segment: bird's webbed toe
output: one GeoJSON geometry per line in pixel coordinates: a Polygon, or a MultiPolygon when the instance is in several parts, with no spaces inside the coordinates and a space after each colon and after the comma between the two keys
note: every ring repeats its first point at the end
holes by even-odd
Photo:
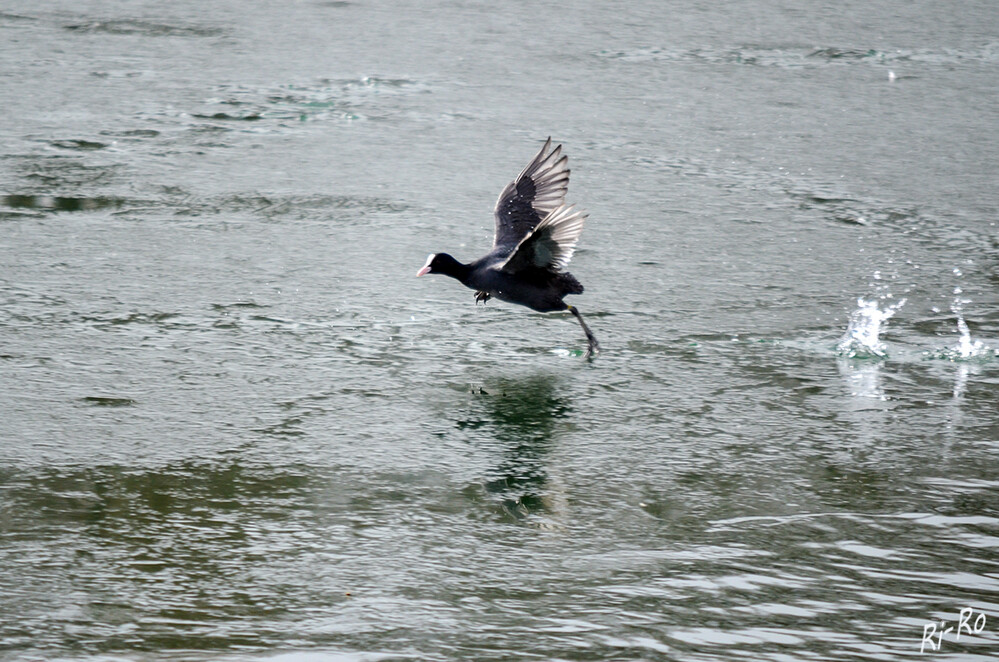
{"type": "Polygon", "coordinates": [[[481,301],[484,305],[492,296],[488,292],[482,291],[475,291],[475,300],[477,305],[481,301]]]}

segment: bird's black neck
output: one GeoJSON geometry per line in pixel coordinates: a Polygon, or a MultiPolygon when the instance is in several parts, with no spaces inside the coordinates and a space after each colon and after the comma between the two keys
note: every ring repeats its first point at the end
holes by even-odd
{"type": "Polygon", "coordinates": [[[464,283],[470,275],[471,269],[470,265],[462,264],[448,254],[443,253],[436,256],[434,267],[434,272],[449,276],[458,280],[464,283]]]}

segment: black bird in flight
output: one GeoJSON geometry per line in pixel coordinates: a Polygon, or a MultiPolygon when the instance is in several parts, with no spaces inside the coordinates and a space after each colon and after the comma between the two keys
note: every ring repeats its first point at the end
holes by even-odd
{"type": "Polygon", "coordinates": [[[599,344],[576,307],[562,301],[567,294],[583,294],[584,288],[573,275],[564,270],[572,257],[587,214],[564,203],[569,181],[568,156],[561,155],[562,145],[551,148],[550,136],[543,147],[518,176],[502,190],[495,207],[495,234],[492,251],[467,265],[446,253],[431,254],[416,276],[432,273],[453,277],[475,291],[476,302],[484,302],[491,298],[526,306],[539,312],[570,311],[580,323],[588,342],[587,359],[600,352],[599,344]]]}

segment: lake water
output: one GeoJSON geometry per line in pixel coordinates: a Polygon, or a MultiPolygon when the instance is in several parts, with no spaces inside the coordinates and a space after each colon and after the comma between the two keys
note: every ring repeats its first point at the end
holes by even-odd
{"type": "Polygon", "coordinates": [[[293,662],[468,659],[754,661],[895,659],[994,660],[999,653],[999,9],[995,2],[579,2],[93,2],[7,0],[0,19],[0,660],[293,662]],[[605,350],[589,363],[581,330],[570,314],[543,315],[495,301],[476,307],[472,292],[445,278],[412,276],[432,251],[472,260],[489,249],[495,197],[549,135],[563,144],[573,170],[568,199],[591,212],[571,269],[587,289],[577,303],[605,350]]]}

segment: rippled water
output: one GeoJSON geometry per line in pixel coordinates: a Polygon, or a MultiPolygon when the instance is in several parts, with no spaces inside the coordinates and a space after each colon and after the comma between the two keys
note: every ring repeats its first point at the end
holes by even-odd
{"type": "Polygon", "coordinates": [[[316,660],[449,659],[888,660],[920,655],[926,628],[970,608],[984,627],[940,637],[933,659],[992,660],[999,650],[999,214],[994,187],[999,164],[999,8],[988,2],[787,3],[579,3],[572,7],[519,2],[30,3],[14,1],[0,11],[0,503],[0,660],[316,660]],[[576,300],[605,350],[595,362],[582,360],[585,341],[571,315],[541,315],[499,303],[475,307],[472,292],[442,279],[412,277],[429,252],[446,250],[468,260],[487,249],[494,198],[549,134],[565,145],[574,172],[569,197],[592,214],[571,268],[588,290],[576,300]]]}

